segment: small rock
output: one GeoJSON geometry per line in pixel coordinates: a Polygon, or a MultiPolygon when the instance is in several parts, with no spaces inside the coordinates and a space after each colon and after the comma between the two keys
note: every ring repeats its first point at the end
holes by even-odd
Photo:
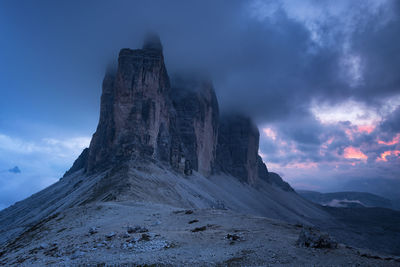
{"type": "Polygon", "coordinates": [[[93,235],[94,234],[98,232],[96,227],[91,227],[89,230],[89,234],[93,235]]]}
{"type": "Polygon", "coordinates": [[[136,241],[134,237],[133,238],[127,239],[126,242],[131,243],[135,243],[136,241]]]}
{"type": "Polygon", "coordinates": [[[147,228],[143,227],[142,227],[136,231],[138,232],[136,233],[142,233],[149,232],[149,230],[147,228]]]}
{"type": "Polygon", "coordinates": [[[127,232],[123,234],[122,237],[123,238],[130,238],[129,232],[128,234],[127,232]]]}
{"type": "Polygon", "coordinates": [[[150,235],[149,235],[145,233],[144,232],[139,240],[140,241],[150,241],[150,235]]]}
{"type": "Polygon", "coordinates": [[[105,237],[108,239],[113,239],[111,238],[115,237],[116,233],[115,235],[115,232],[110,232],[108,235],[107,233],[105,237]]]}
{"type": "Polygon", "coordinates": [[[200,221],[196,219],[192,220],[188,222],[190,224],[195,223],[200,221]]]}
{"type": "Polygon", "coordinates": [[[46,243],[41,243],[39,247],[41,248],[39,249],[46,249],[50,246],[46,243]]]}
{"type": "Polygon", "coordinates": [[[193,210],[176,210],[178,211],[173,211],[174,214],[180,214],[182,213],[187,214],[193,214],[193,210]]]}
{"type": "Polygon", "coordinates": [[[234,241],[238,240],[241,238],[237,235],[233,234],[227,234],[226,238],[234,241]]]}
{"type": "Polygon", "coordinates": [[[174,248],[178,246],[174,243],[167,243],[164,247],[165,249],[174,248]]]}
{"type": "Polygon", "coordinates": [[[132,233],[144,233],[150,231],[147,228],[139,226],[135,226],[135,227],[128,226],[127,231],[127,233],[131,234],[132,233]]]}
{"type": "Polygon", "coordinates": [[[161,221],[157,220],[152,224],[152,226],[156,226],[161,224],[161,221]]]}
{"type": "Polygon", "coordinates": [[[206,226],[201,226],[203,227],[197,227],[191,230],[191,232],[195,232],[204,231],[206,230],[206,226]]]}

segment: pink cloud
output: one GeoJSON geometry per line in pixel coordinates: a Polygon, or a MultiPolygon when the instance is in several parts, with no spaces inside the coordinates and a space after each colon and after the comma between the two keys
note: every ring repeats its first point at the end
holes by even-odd
{"type": "Polygon", "coordinates": [[[269,128],[264,128],[263,131],[265,135],[273,140],[277,140],[276,139],[277,134],[276,133],[273,129],[269,128]]]}
{"type": "Polygon", "coordinates": [[[369,134],[374,131],[374,130],[376,126],[374,125],[364,125],[360,126],[357,126],[357,131],[360,133],[365,132],[369,134]]]}
{"type": "Polygon", "coordinates": [[[390,145],[398,144],[400,140],[400,133],[396,135],[391,141],[387,142],[380,140],[378,140],[378,144],[390,145]]]}
{"type": "Polygon", "coordinates": [[[354,148],[356,147],[349,146],[344,149],[344,157],[347,159],[367,160],[369,158],[362,152],[361,152],[359,148],[354,148]]]}
{"type": "Polygon", "coordinates": [[[346,129],[345,132],[347,136],[349,139],[349,140],[354,141],[353,131],[350,129],[346,129]]]}
{"type": "Polygon", "coordinates": [[[378,157],[376,161],[382,161],[387,162],[387,157],[390,156],[397,156],[397,158],[400,154],[400,150],[394,150],[392,151],[386,151],[382,153],[381,153],[380,157],[378,157]]]}

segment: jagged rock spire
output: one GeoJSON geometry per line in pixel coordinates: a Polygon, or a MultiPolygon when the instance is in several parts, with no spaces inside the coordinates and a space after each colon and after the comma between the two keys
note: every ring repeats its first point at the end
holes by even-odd
{"type": "Polygon", "coordinates": [[[103,91],[101,99],[101,111],[99,124],[90,144],[87,170],[90,172],[100,169],[134,158],[157,158],[161,154],[168,161],[171,143],[170,123],[173,119],[170,110],[172,106],[169,99],[170,84],[163,57],[162,52],[158,52],[161,46],[158,36],[150,35],[146,39],[143,49],[121,49],[115,74],[106,74],[103,84],[103,91]]]}

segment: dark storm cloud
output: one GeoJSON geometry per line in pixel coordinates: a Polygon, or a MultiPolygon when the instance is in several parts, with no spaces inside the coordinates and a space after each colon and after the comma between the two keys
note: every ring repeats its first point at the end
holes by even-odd
{"type": "MultiPolygon", "coordinates": [[[[74,104],[89,106],[92,117],[97,117],[98,101],[102,76],[110,62],[116,63],[117,51],[123,47],[140,48],[143,36],[148,30],[158,32],[162,39],[168,71],[172,73],[190,69],[194,71],[205,72],[213,78],[222,109],[239,109],[253,117],[260,123],[279,120],[307,113],[311,100],[316,98],[326,101],[336,102],[355,95],[362,100],[366,88],[361,86],[355,90],[349,87],[340,70],[343,64],[343,43],[350,39],[351,51],[362,56],[364,62],[376,62],[380,64],[365,64],[364,72],[369,84],[379,87],[382,79],[369,74],[379,67],[379,73],[394,73],[394,64],[389,72],[385,71],[387,57],[398,52],[399,37],[395,33],[399,24],[395,19],[372,33],[370,24],[382,19],[379,14],[354,21],[359,24],[361,29],[347,37],[348,30],[341,24],[340,17],[328,17],[319,23],[321,34],[319,43],[312,39],[312,34],[304,22],[289,16],[283,4],[269,16],[261,19],[253,15],[252,5],[255,1],[147,1],[143,2],[121,1],[114,3],[102,1],[80,3],[78,8],[69,2],[56,3],[44,1],[37,3],[27,2],[23,5],[6,7],[4,17],[9,19],[6,24],[16,24],[11,28],[18,33],[25,29],[24,35],[19,37],[40,55],[41,61],[24,58],[28,67],[42,69],[37,75],[50,77],[50,88],[39,88],[41,95],[51,97],[55,102],[62,101],[64,110],[58,109],[57,103],[53,104],[59,116],[69,112],[75,114],[74,104]],[[66,78],[59,75],[69,76],[68,90],[54,90],[53,83],[66,78]],[[82,94],[91,99],[88,103],[76,103],[76,96],[82,94]],[[379,47],[384,47],[385,41],[392,38],[389,51],[377,52],[379,47]],[[60,69],[53,69],[55,63],[60,69]]],[[[386,96],[392,91],[372,90],[377,97],[386,96]]],[[[393,74],[387,84],[393,84],[397,76],[393,74]]],[[[20,54],[25,55],[28,47],[22,47],[20,54]]],[[[354,6],[362,6],[363,1],[355,1],[354,6]]],[[[34,95],[33,102],[43,101],[34,95]]],[[[391,56],[393,64],[400,61],[391,56]]]]}
{"type": "Polygon", "coordinates": [[[385,18],[381,12],[371,17],[366,26],[357,30],[352,37],[352,44],[351,48],[363,58],[363,64],[365,65],[364,76],[364,84],[359,91],[356,91],[357,96],[361,98],[365,98],[369,100],[383,96],[391,96],[399,93],[400,87],[400,76],[397,74],[400,67],[400,34],[400,5],[399,1],[393,1],[391,4],[393,15],[385,18]],[[387,19],[387,22],[382,27],[381,23],[387,19]]]}
{"type": "Polygon", "coordinates": [[[393,133],[397,133],[400,132],[400,105],[396,110],[387,117],[380,125],[380,126],[382,130],[393,134],[393,133]]]}

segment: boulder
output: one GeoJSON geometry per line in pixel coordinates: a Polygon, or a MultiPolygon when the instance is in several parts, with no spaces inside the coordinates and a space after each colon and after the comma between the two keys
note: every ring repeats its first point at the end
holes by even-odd
{"type": "Polygon", "coordinates": [[[318,230],[313,228],[307,227],[303,228],[296,243],[297,245],[302,247],[319,248],[337,248],[339,244],[326,233],[321,232],[318,230]]]}

